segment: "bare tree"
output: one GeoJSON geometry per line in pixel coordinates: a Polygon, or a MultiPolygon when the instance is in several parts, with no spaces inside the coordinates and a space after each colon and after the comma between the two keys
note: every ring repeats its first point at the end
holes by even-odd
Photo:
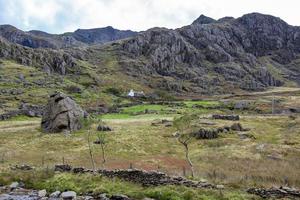
{"type": "Polygon", "coordinates": [[[90,130],[88,130],[88,134],[87,139],[88,143],[89,151],[90,158],[93,170],[94,174],[95,172],[96,171],[94,158],[91,144],[90,139],[90,134],[91,136],[90,130]]]}
{"type": "Polygon", "coordinates": [[[177,136],[176,136],[179,143],[183,145],[185,152],[185,157],[191,169],[191,175],[193,179],[194,177],[194,167],[189,155],[189,144],[191,143],[192,139],[191,133],[192,127],[192,122],[194,118],[195,120],[195,115],[186,115],[174,120],[173,126],[176,127],[177,131],[177,136]]]}
{"type": "Polygon", "coordinates": [[[89,152],[90,159],[92,166],[94,174],[96,171],[95,158],[94,160],[93,150],[91,142],[91,132],[92,124],[96,123],[100,120],[95,118],[94,118],[91,116],[87,117],[89,118],[83,118],[81,119],[81,123],[83,127],[83,128],[87,129],[87,140],[89,152]]]}
{"type": "Polygon", "coordinates": [[[179,143],[180,143],[184,146],[185,152],[185,156],[188,163],[191,169],[191,175],[193,179],[194,177],[194,169],[193,164],[189,156],[189,144],[192,138],[191,136],[183,137],[185,136],[179,135],[181,136],[177,137],[179,143]]]}
{"type": "Polygon", "coordinates": [[[107,143],[106,136],[105,134],[101,132],[102,133],[98,133],[97,136],[97,141],[93,142],[96,144],[100,145],[102,154],[102,166],[103,170],[105,168],[106,158],[106,145],[107,143]]]}

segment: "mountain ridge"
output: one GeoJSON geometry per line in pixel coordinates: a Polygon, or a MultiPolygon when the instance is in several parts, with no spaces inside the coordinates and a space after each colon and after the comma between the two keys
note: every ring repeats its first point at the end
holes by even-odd
{"type": "MultiPolygon", "coordinates": [[[[129,37],[116,37],[113,27],[107,27],[103,30],[115,34],[103,43],[97,41],[107,39],[96,32],[104,29],[89,29],[92,40],[84,40],[85,44],[65,49],[35,49],[19,46],[10,42],[3,42],[7,46],[0,49],[0,57],[13,59],[22,64],[39,66],[42,70],[46,67],[51,73],[58,73],[63,75],[74,72],[74,68],[82,69],[81,62],[86,62],[98,69],[104,67],[101,59],[107,59],[114,63],[120,72],[137,80],[140,84],[151,88],[164,90],[179,94],[186,93],[206,94],[225,93],[242,90],[262,90],[268,87],[288,85],[300,85],[300,28],[289,25],[279,18],[258,13],[251,13],[235,19],[227,16],[216,21],[201,14],[199,23],[195,23],[176,29],[154,28],[141,32],[129,37]],[[11,47],[11,51],[7,51],[7,47],[11,47]],[[100,59],[98,55],[106,55],[100,59]]],[[[35,35],[44,35],[44,32],[34,32],[35,35]]],[[[77,33],[85,30],[79,29],[77,33]]]]}
{"type": "Polygon", "coordinates": [[[52,34],[37,30],[23,31],[13,26],[9,25],[0,25],[0,36],[13,43],[32,48],[50,48],[54,49],[65,48],[86,46],[98,44],[102,44],[108,42],[133,36],[138,33],[133,31],[127,30],[119,30],[109,26],[101,28],[85,29],[78,29],[73,32],[69,32],[61,34],[52,34]]]}

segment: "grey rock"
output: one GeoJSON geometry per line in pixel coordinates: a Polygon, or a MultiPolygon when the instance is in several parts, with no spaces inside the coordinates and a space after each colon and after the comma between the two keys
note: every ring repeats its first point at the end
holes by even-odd
{"type": "Polygon", "coordinates": [[[253,135],[248,133],[238,133],[238,135],[240,138],[241,139],[249,139],[247,138],[251,139],[255,139],[257,138],[253,135]]]}
{"type": "Polygon", "coordinates": [[[224,189],[225,188],[224,185],[216,185],[216,189],[224,189]]]}
{"type": "Polygon", "coordinates": [[[267,146],[266,144],[260,144],[256,146],[256,150],[262,152],[264,151],[267,146]]]}
{"type": "MultiPolygon", "coordinates": [[[[84,200],[93,200],[95,198],[91,196],[82,196],[84,197],[80,197],[84,200]]],[[[100,200],[101,200],[101,199],[100,198],[100,200]]]]}
{"type": "Polygon", "coordinates": [[[80,106],[76,104],[74,100],[62,93],[58,93],[60,92],[50,95],[48,102],[48,103],[44,111],[41,124],[42,129],[44,132],[53,133],[57,133],[65,131],[70,131],[70,132],[78,130],[82,128],[81,120],[84,118],[85,114],[84,112],[80,106]]]}
{"type": "Polygon", "coordinates": [[[14,195],[16,194],[0,194],[0,200],[38,200],[42,199],[37,196],[34,196],[27,194],[22,195],[18,194],[14,195]]]}
{"type": "Polygon", "coordinates": [[[249,109],[249,108],[251,104],[249,101],[238,101],[240,102],[236,102],[234,106],[234,109],[238,109],[243,110],[249,109]]]}
{"type": "Polygon", "coordinates": [[[25,81],[25,79],[24,74],[19,74],[18,78],[23,82],[25,81]]]}
{"type": "Polygon", "coordinates": [[[14,182],[12,183],[11,183],[9,187],[12,189],[15,189],[21,186],[20,185],[18,182],[14,182]]]}
{"type": "Polygon", "coordinates": [[[100,200],[111,200],[106,196],[108,195],[104,193],[102,194],[101,194],[98,196],[100,200]]]}
{"type": "Polygon", "coordinates": [[[240,119],[239,115],[212,115],[212,118],[215,119],[227,120],[238,121],[240,119]]]}
{"type": "Polygon", "coordinates": [[[75,200],[77,195],[76,196],[76,192],[72,191],[65,191],[67,192],[63,192],[61,195],[61,198],[65,200],[75,200]]]}
{"type": "Polygon", "coordinates": [[[112,195],[110,199],[111,200],[130,200],[130,198],[128,196],[124,195],[112,195]]]}
{"type": "Polygon", "coordinates": [[[55,169],[55,171],[64,172],[68,172],[72,170],[72,166],[71,166],[67,164],[63,164],[61,165],[55,165],[54,171],[55,169]]]}
{"type": "Polygon", "coordinates": [[[219,134],[219,131],[216,129],[206,129],[202,128],[197,131],[190,134],[197,139],[213,139],[218,138],[219,134]]]}
{"type": "Polygon", "coordinates": [[[16,165],[10,168],[13,170],[19,170],[28,171],[33,169],[35,168],[29,165],[23,164],[21,165],[16,165]]]}
{"type": "Polygon", "coordinates": [[[38,192],[38,196],[41,198],[46,197],[47,193],[48,192],[44,189],[45,190],[39,190],[38,192]]]}
{"type": "Polygon", "coordinates": [[[60,191],[56,191],[52,193],[48,196],[51,198],[58,198],[60,196],[61,192],[60,191]]]}
{"type": "Polygon", "coordinates": [[[108,127],[110,126],[103,125],[99,125],[97,128],[98,131],[112,131],[112,128],[108,127]]]}
{"type": "Polygon", "coordinates": [[[237,131],[244,131],[244,129],[240,123],[235,123],[233,124],[232,124],[230,128],[232,129],[230,130],[237,131]]]}

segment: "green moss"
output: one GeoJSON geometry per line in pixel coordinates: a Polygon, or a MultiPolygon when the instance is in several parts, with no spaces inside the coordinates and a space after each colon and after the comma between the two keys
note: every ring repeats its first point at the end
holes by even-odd
{"type": "Polygon", "coordinates": [[[200,101],[184,101],[184,103],[189,107],[193,107],[191,106],[197,105],[205,107],[215,107],[220,105],[220,102],[216,101],[198,100],[200,101]]]}
{"type": "Polygon", "coordinates": [[[14,117],[8,120],[11,121],[29,121],[33,120],[33,121],[38,119],[40,118],[34,117],[30,117],[22,115],[21,115],[14,117]]]}
{"type": "Polygon", "coordinates": [[[126,108],[124,108],[122,109],[122,113],[131,114],[139,113],[144,112],[147,110],[156,111],[162,111],[164,109],[168,108],[167,106],[159,105],[148,105],[144,104],[146,105],[138,105],[126,108]]]}

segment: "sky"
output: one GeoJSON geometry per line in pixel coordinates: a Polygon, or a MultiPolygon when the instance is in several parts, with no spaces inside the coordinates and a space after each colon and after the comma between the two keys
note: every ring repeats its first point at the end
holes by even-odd
{"type": "Polygon", "coordinates": [[[300,0],[0,0],[0,24],[10,24],[18,28],[26,31],[31,30],[40,30],[51,33],[61,33],[74,31],[79,28],[94,28],[110,26],[124,30],[128,29],[138,31],[146,30],[153,27],[157,27],[178,28],[192,23],[198,17],[202,14],[217,19],[227,16],[239,17],[246,13],[259,12],[265,14],[270,14],[279,17],[292,25],[300,26],[300,0]]]}

